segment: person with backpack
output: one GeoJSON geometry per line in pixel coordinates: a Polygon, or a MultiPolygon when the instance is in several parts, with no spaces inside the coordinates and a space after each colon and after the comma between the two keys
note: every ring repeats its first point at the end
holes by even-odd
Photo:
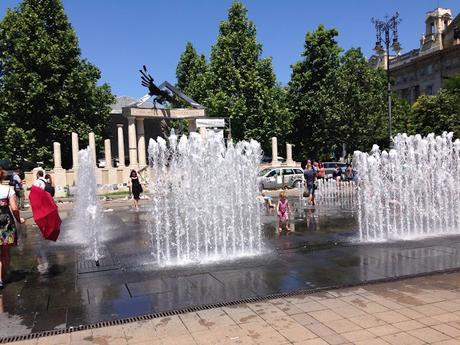
{"type": "Polygon", "coordinates": [[[4,281],[6,277],[9,265],[10,257],[9,253],[10,247],[16,246],[18,238],[15,220],[22,225],[26,221],[20,217],[20,212],[16,200],[15,191],[8,186],[2,184],[2,183],[6,176],[6,172],[0,166],[0,289],[4,288],[4,281]]]}
{"type": "Polygon", "coordinates": [[[24,199],[25,195],[23,187],[23,180],[21,177],[21,173],[19,169],[16,169],[12,177],[13,185],[15,193],[17,199],[17,203],[20,210],[24,209],[24,199]]]}
{"type": "Polygon", "coordinates": [[[45,190],[47,181],[45,180],[44,175],[44,171],[42,170],[38,170],[36,174],[37,179],[34,181],[33,186],[35,186],[41,188],[41,189],[45,190]]]}

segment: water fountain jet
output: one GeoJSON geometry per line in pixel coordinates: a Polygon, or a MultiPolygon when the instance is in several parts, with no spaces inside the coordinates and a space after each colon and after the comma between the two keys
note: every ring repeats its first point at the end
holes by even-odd
{"type": "Polygon", "coordinates": [[[101,217],[102,211],[99,204],[97,196],[97,188],[95,170],[95,165],[92,154],[90,147],[79,151],[79,168],[77,173],[76,186],[77,187],[76,194],[75,213],[77,232],[79,239],[84,243],[87,248],[90,259],[95,261],[97,267],[99,265],[99,261],[102,256],[100,246],[99,230],[101,225],[101,217]]]}
{"type": "Polygon", "coordinates": [[[193,132],[190,137],[182,136],[179,140],[173,132],[166,142],[163,138],[151,139],[149,145],[149,157],[151,168],[152,215],[149,224],[149,231],[152,247],[152,253],[159,265],[172,265],[219,260],[259,254],[262,250],[260,208],[257,198],[258,194],[257,179],[259,164],[262,154],[260,144],[255,141],[225,144],[222,138],[211,133],[204,138],[193,132]]]}
{"type": "Polygon", "coordinates": [[[394,138],[394,148],[388,152],[381,152],[375,144],[370,154],[357,151],[354,155],[354,162],[359,174],[358,203],[359,235],[360,241],[376,241],[410,239],[416,239],[425,237],[460,233],[460,147],[460,140],[453,141],[452,133],[444,133],[440,136],[430,134],[423,139],[420,135],[410,136],[401,133],[394,138]]]}

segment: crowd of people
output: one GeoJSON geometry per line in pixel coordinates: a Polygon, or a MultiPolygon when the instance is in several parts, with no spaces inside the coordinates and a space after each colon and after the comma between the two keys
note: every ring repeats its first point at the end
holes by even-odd
{"type": "MultiPolygon", "coordinates": [[[[18,228],[17,224],[22,224],[26,221],[20,215],[20,211],[26,209],[25,200],[25,192],[26,186],[24,173],[19,169],[16,168],[7,186],[4,182],[7,176],[6,171],[0,166],[0,289],[4,288],[10,262],[10,248],[18,245],[18,228]]],[[[55,193],[55,188],[50,174],[44,174],[43,170],[39,170],[36,175],[36,179],[32,185],[42,190],[50,195],[49,199],[52,200],[55,193]]],[[[59,221],[58,226],[60,226],[60,219],[58,215],[59,221]]]]}

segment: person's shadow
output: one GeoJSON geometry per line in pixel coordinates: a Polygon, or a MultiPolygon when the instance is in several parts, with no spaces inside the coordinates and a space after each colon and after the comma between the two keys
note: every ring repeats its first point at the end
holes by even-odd
{"type": "Polygon", "coordinates": [[[22,281],[32,274],[33,273],[28,271],[22,270],[13,270],[8,273],[7,281],[10,283],[22,281]]]}

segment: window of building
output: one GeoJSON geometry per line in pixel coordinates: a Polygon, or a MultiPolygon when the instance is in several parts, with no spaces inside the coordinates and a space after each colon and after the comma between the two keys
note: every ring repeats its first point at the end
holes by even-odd
{"type": "Polygon", "coordinates": [[[417,100],[420,95],[420,86],[418,85],[417,84],[414,88],[414,100],[417,100]]]}
{"type": "Polygon", "coordinates": [[[434,22],[431,22],[430,25],[430,34],[433,34],[435,30],[434,22]]]}
{"type": "Polygon", "coordinates": [[[428,85],[426,88],[426,94],[429,95],[433,95],[433,85],[428,85]]]}

